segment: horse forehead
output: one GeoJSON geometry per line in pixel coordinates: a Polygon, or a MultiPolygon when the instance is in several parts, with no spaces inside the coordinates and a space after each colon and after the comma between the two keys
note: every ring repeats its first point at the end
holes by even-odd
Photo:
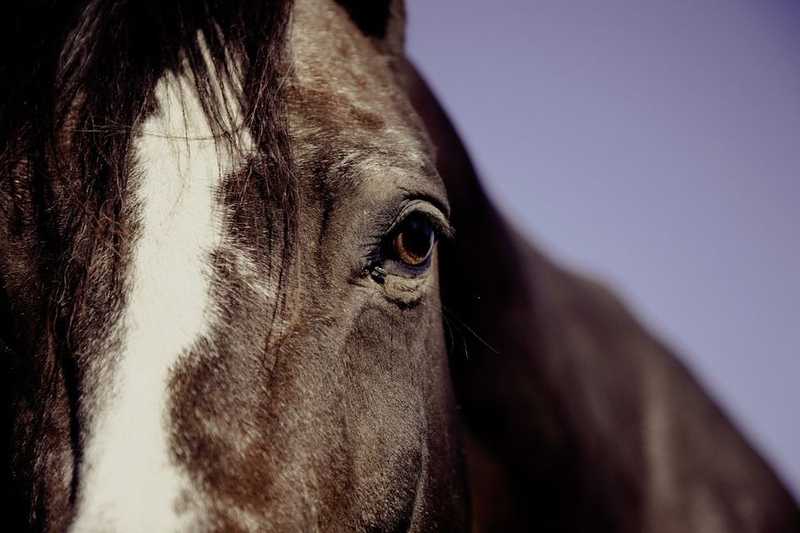
{"type": "Polygon", "coordinates": [[[354,25],[346,11],[334,1],[297,0],[294,6],[293,21],[289,37],[292,67],[292,76],[287,93],[289,132],[293,139],[296,162],[301,166],[305,160],[319,160],[332,149],[344,162],[357,161],[368,176],[376,168],[395,167],[429,182],[427,186],[443,190],[443,185],[435,169],[433,149],[422,124],[410,104],[391,67],[392,58],[382,51],[354,25]]]}
{"type": "Polygon", "coordinates": [[[292,23],[289,34],[289,48],[293,57],[293,71],[295,76],[303,81],[327,82],[339,87],[351,87],[354,83],[361,89],[373,86],[376,81],[386,81],[392,76],[386,67],[386,57],[379,52],[370,39],[360,32],[344,9],[337,3],[331,0],[297,0],[294,4],[292,23]],[[333,79],[323,74],[337,74],[333,79]]]}
{"type": "Polygon", "coordinates": [[[292,24],[288,37],[291,56],[294,87],[310,91],[309,97],[326,95],[330,99],[335,99],[337,104],[348,103],[352,106],[356,104],[363,109],[379,109],[383,112],[397,107],[397,83],[390,67],[390,58],[379,50],[370,39],[360,32],[344,9],[333,1],[297,0],[294,5],[292,24]]]}

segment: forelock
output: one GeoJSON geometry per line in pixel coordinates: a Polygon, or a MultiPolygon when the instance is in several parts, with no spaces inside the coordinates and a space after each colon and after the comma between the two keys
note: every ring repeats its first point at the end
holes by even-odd
{"type": "MultiPolygon", "coordinates": [[[[133,169],[132,150],[139,125],[158,108],[153,93],[165,75],[188,79],[215,135],[235,146],[241,137],[228,126],[247,128],[248,149],[259,153],[248,178],[263,199],[251,208],[261,209],[265,227],[275,228],[274,238],[284,254],[281,265],[288,263],[289,247],[294,226],[295,193],[282,91],[287,70],[285,44],[292,0],[78,0],[58,2],[37,0],[28,2],[9,2],[0,7],[0,106],[0,180],[12,175],[22,162],[34,201],[32,216],[41,235],[48,236],[43,253],[51,272],[65,271],[53,293],[79,295],[89,282],[85,268],[102,242],[113,251],[123,248],[129,236],[118,234],[114,224],[129,207],[127,181],[133,169]],[[60,194],[63,201],[60,209],[51,209],[60,194]],[[219,99],[226,91],[231,98],[219,99]]],[[[67,322],[74,309],[58,307],[54,320],[67,322]]],[[[81,299],[75,295],[73,307],[79,306],[81,299]]]]}
{"type": "Polygon", "coordinates": [[[5,143],[26,135],[28,148],[44,149],[47,142],[59,144],[66,137],[72,146],[106,144],[110,136],[127,145],[132,128],[149,112],[155,85],[167,72],[190,74],[198,96],[211,125],[222,135],[233,111],[241,112],[257,146],[270,146],[277,157],[287,157],[273,148],[287,143],[280,139],[280,126],[269,122],[279,120],[281,78],[284,74],[283,48],[291,4],[288,0],[265,1],[179,0],[173,1],[91,0],[53,3],[40,2],[10,3],[2,8],[4,45],[0,54],[0,73],[5,81],[0,91],[0,137],[5,143]],[[233,95],[240,109],[232,110],[229,105],[220,105],[217,83],[237,89],[233,95]]]}

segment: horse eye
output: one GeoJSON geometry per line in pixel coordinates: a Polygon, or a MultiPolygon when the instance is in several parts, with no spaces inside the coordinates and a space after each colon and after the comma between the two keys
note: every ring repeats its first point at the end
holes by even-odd
{"type": "Polygon", "coordinates": [[[396,233],[392,242],[394,253],[401,262],[410,267],[419,267],[424,265],[430,258],[434,248],[436,233],[430,221],[423,215],[411,215],[407,220],[403,222],[396,233]]]}

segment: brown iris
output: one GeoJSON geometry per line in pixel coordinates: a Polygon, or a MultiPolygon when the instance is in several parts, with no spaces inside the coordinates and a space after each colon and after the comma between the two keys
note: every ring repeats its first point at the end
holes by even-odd
{"type": "Polygon", "coordinates": [[[435,232],[430,222],[423,216],[412,216],[401,225],[393,240],[393,245],[394,251],[398,259],[408,266],[413,267],[418,267],[422,266],[429,260],[434,248],[435,240],[435,232]]]}

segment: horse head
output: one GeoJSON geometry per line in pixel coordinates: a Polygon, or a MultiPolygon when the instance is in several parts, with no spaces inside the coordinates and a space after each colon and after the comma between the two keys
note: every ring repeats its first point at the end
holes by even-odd
{"type": "Polygon", "coordinates": [[[0,102],[0,338],[4,442],[3,499],[11,527],[53,531],[417,531],[522,530],[539,525],[578,530],[659,530],[668,509],[685,525],[713,514],[725,523],[781,524],[792,503],[779,484],[666,350],[650,338],[605,289],[559,269],[523,241],[489,204],[453,128],[403,53],[404,9],[401,2],[385,0],[171,1],[77,0],[63,3],[4,6],[0,102]],[[680,494],[686,482],[703,499],[690,508],[680,494]],[[687,411],[669,401],[675,391],[684,393],[687,411]],[[763,497],[747,499],[756,485],[763,497]]]}

